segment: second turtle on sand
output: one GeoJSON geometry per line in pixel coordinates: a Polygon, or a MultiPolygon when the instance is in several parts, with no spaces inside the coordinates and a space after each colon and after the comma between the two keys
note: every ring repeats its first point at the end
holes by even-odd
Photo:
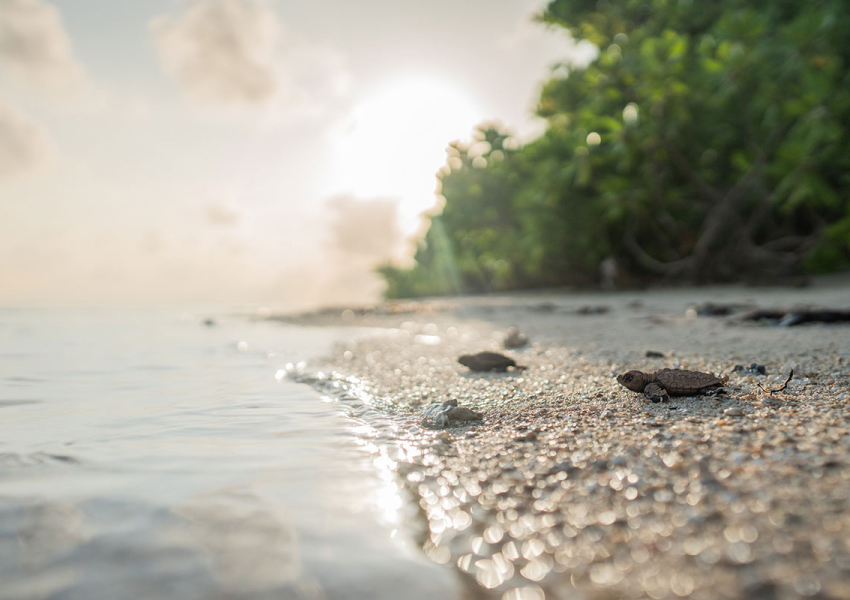
{"type": "Polygon", "coordinates": [[[485,351],[470,355],[463,355],[458,358],[458,362],[473,371],[481,372],[494,371],[504,372],[510,367],[523,371],[526,367],[517,365],[513,358],[494,352],[485,351]]]}
{"type": "Polygon", "coordinates": [[[442,403],[436,403],[429,406],[422,413],[423,417],[421,421],[421,425],[431,429],[443,429],[449,427],[453,427],[474,421],[482,421],[483,415],[468,408],[458,406],[457,400],[449,400],[442,403]]]}
{"type": "Polygon", "coordinates": [[[727,381],[728,377],[719,378],[712,374],[694,371],[675,369],[661,369],[651,373],[647,373],[637,370],[632,370],[618,376],[617,381],[629,390],[636,392],[643,392],[646,397],[654,402],[666,401],[670,395],[683,396],[698,394],[708,389],[722,387],[727,381]]]}

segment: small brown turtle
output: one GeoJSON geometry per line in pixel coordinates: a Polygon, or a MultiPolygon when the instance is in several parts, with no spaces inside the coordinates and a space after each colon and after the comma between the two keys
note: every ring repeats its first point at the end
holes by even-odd
{"type": "Polygon", "coordinates": [[[473,371],[483,372],[488,371],[497,371],[504,372],[510,367],[520,370],[526,369],[526,367],[517,365],[513,358],[494,352],[486,351],[471,355],[463,355],[458,358],[458,362],[473,371]]]}
{"type": "Polygon", "coordinates": [[[719,378],[712,374],[694,371],[675,369],[661,369],[651,373],[647,373],[637,370],[632,370],[618,376],[617,381],[629,390],[636,392],[643,392],[646,397],[654,402],[666,401],[670,395],[679,396],[695,395],[709,389],[723,387],[729,377],[719,378]]]}

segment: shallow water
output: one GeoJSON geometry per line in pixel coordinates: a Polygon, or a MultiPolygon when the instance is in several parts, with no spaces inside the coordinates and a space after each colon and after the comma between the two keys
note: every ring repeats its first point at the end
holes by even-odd
{"type": "Polygon", "coordinates": [[[334,341],[358,333],[353,330],[303,328],[218,315],[214,326],[204,326],[200,318],[161,311],[101,311],[1,310],[0,321],[0,598],[118,599],[123,598],[444,598],[458,596],[450,572],[427,561],[409,539],[408,514],[391,475],[375,467],[376,458],[364,449],[363,425],[348,407],[331,402],[312,389],[282,377],[285,365],[325,352],[334,341]]]}

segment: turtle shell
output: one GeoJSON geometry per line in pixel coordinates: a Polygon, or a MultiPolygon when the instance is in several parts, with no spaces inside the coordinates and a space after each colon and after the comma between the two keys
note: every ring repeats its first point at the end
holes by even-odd
{"type": "Polygon", "coordinates": [[[654,372],[654,379],[660,385],[671,395],[686,395],[695,394],[705,389],[715,387],[719,387],[723,386],[726,380],[718,378],[713,374],[695,371],[675,369],[662,369],[654,372]]]}
{"type": "Polygon", "coordinates": [[[459,357],[458,362],[474,371],[504,371],[509,367],[517,367],[516,362],[511,358],[498,353],[485,351],[472,355],[464,355],[459,357]]]}

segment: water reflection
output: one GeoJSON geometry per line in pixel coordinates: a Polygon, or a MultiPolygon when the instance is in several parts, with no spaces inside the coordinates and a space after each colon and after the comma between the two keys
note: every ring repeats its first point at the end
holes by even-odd
{"type": "MultiPolygon", "coordinates": [[[[264,498],[245,488],[236,488],[194,499],[188,506],[175,508],[174,513],[185,519],[192,545],[201,548],[218,587],[227,592],[237,594],[284,588],[298,583],[302,578],[303,568],[296,529],[277,515],[277,503],[274,498],[264,498]]],[[[320,588],[314,581],[313,587],[320,588]]]]}
{"type": "Polygon", "coordinates": [[[12,315],[0,311],[0,345],[20,348],[22,352],[4,360],[4,369],[15,381],[0,381],[4,446],[0,460],[0,597],[11,600],[40,597],[196,599],[237,597],[251,599],[396,598],[401,587],[415,581],[412,598],[452,597],[454,587],[449,577],[399,541],[402,500],[392,474],[395,463],[374,429],[322,402],[314,391],[277,375],[302,358],[325,352],[339,331],[292,328],[217,315],[215,328],[159,312],[110,311],[81,314],[56,311],[19,311],[12,315]],[[2,328],[3,320],[26,321],[27,328],[2,328]],[[15,402],[25,398],[44,399],[38,403],[15,402]]]}

